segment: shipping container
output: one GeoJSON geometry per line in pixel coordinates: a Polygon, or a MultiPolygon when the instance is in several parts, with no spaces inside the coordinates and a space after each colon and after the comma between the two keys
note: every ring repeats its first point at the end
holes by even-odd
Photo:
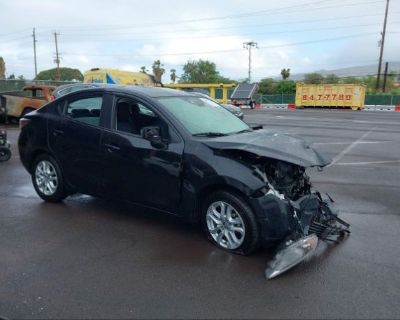
{"type": "Polygon", "coordinates": [[[295,103],[297,108],[302,107],[315,107],[338,108],[350,108],[353,110],[360,110],[364,108],[366,85],[350,84],[312,84],[296,83],[296,98],[295,103]]]}

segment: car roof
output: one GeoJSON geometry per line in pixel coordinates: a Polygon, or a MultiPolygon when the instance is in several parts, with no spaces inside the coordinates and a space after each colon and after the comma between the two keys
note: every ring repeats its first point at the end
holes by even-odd
{"type": "Polygon", "coordinates": [[[118,93],[133,94],[154,98],[180,96],[193,96],[192,94],[179,90],[167,88],[157,87],[133,86],[108,85],[100,88],[95,88],[85,89],[78,92],[82,92],[93,91],[101,89],[102,91],[118,93]]]}
{"type": "Polygon", "coordinates": [[[79,86],[84,87],[91,87],[89,86],[95,87],[96,85],[97,84],[89,83],[70,83],[62,85],[56,87],[56,91],[58,91],[66,89],[71,87],[75,87],[79,86]]]}

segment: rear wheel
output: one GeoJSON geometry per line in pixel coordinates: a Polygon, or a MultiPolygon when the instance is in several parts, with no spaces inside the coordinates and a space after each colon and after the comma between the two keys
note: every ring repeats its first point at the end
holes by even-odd
{"type": "Polygon", "coordinates": [[[7,161],[11,158],[11,150],[8,148],[4,147],[0,147],[0,162],[7,161]]]}
{"type": "Polygon", "coordinates": [[[40,155],[35,161],[33,165],[32,176],[32,181],[35,189],[39,196],[44,200],[50,202],[57,202],[61,201],[66,198],[68,194],[67,194],[61,170],[58,164],[54,158],[48,155],[40,155]]]}
{"type": "Polygon", "coordinates": [[[225,191],[218,191],[209,196],[206,200],[203,207],[203,228],[209,240],[219,247],[230,252],[239,254],[248,255],[255,251],[259,245],[259,230],[255,215],[252,210],[244,200],[235,194],[225,191]]]}

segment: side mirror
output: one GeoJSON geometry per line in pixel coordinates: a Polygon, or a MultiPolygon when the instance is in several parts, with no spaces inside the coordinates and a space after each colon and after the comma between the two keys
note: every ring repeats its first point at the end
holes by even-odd
{"type": "Polygon", "coordinates": [[[155,147],[156,148],[164,148],[166,147],[166,143],[162,138],[160,133],[161,131],[160,127],[154,126],[150,126],[146,127],[143,127],[141,131],[142,135],[143,138],[149,141],[150,141],[151,145],[155,147]]]}

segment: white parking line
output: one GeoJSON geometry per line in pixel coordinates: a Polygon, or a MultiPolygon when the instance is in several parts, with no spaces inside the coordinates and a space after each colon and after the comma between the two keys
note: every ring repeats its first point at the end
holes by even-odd
{"type": "Polygon", "coordinates": [[[352,143],[338,154],[338,155],[334,157],[331,164],[327,166],[331,166],[335,164],[339,161],[356,145],[360,142],[372,132],[375,128],[375,127],[369,131],[365,133],[358,139],[352,143]]]}
{"type": "Polygon", "coordinates": [[[394,141],[361,141],[357,142],[357,141],[355,142],[315,142],[311,144],[316,145],[339,145],[356,144],[375,144],[386,143],[390,143],[394,141]]]}
{"type": "Polygon", "coordinates": [[[390,161],[380,161],[362,162],[356,162],[338,163],[333,164],[337,166],[340,165],[344,166],[349,165],[361,165],[378,164],[387,164],[396,163],[400,163],[400,160],[394,160],[390,161]]]}

